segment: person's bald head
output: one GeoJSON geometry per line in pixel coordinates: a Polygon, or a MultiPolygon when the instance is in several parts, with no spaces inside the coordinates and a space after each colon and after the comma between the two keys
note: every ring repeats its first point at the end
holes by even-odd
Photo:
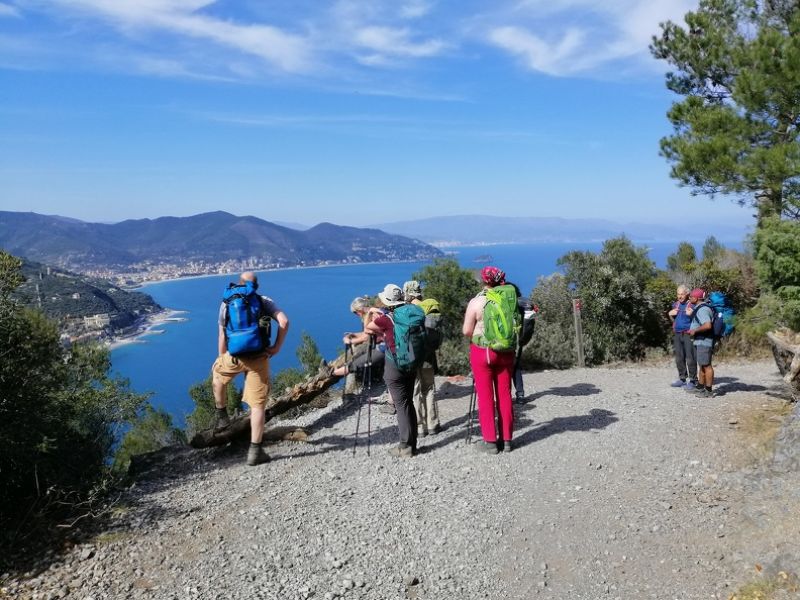
{"type": "Polygon", "coordinates": [[[243,272],[240,276],[240,284],[243,284],[248,281],[256,284],[258,283],[257,276],[254,271],[243,272]]]}

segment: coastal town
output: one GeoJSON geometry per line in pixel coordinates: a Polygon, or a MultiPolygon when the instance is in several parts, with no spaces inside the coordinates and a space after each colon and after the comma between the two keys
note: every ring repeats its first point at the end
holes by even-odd
{"type": "Polygon", "coordinates": [[[305,261],[301,260],[294,262],[276,261],[266,258],[253,256],[240,260],[233,259],[214,262],[188,260],[190,261],[161,262],[145,261],[129,265],[122,270],[111,267],[81,269],[81,273],[87,276],[110,281],[124,289],[133,289],[149,283],[192,277],[238,273],[246,270],[263,271],[290,268],[303,268],[352,264],[359,264],[363,261],[357,256],[351,256],[344,260],[327,260],[305,261]]]}

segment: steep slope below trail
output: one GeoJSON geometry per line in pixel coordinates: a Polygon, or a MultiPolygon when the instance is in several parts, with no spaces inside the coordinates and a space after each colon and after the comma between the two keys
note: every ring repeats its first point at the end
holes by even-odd
{"type": "Polygon", "coordinates": [[[21,598],[37,597],[118,598],[443,599],[508,598],[598,599],[726,599],[753,574],[753,565],[768,560],[769,569],[799,557],[797,517],[779,515],[788,499],[766,491],[750,501],[761,482],[756,467],[770,454],[770,436],[750,418],[763,412],[766,425],[785,412],[774,363],[720,364],[719,397],[701,400],[668,386],[675,368],[667,366],[550,371],[525,375],[528,398],[516,407],[515,450],[508,455],[484,456],[464,443],[469,384],[439,380],[437,395],[446,430],[420,440],[421,453],[414,459],[394,460],[385,451],[395,440],[394,418],[373,410],[370,456],[362,442],[352,455],[357,404],[337,402],[296,422],[314,433],[308,443],[281,443],[271,447],[272,463],[256,468],[245,467],[243,449],[229,448],[212,452],[176,451],[156,476],[144,479],[125,494],[127,507],[102,535],[72,551],[35,578],[5,585],[21,598]],[[780,518],[782,527],[764,527],[780,518]]]}

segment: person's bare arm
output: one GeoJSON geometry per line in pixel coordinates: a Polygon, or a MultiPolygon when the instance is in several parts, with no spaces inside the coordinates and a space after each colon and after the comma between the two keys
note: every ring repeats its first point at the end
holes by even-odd
{"type": "Polygon", "coordinates": [[[220,325],[218,327],[218,354],[221,355],[227,353],[227,343],[224,326],[220,325]]]}
{"type": "Polygon", "coordinates": [[[345,344],[349,344],[353,345],[363,343],[369,340],[370,334],[366,331],[355,333],[349,333],[344,336],[343,340],[345,344]]]}
{"type": "Polygon", "coordinates": [[[365,328],[365,332],[369,335],[378,335],[382,333],[382,329],[376,325],[374,321],[368,323],[365,328]]]}
{"type": "Polygon", "coordinates": [[[278,330],[275,342],[274,344],[266,349],[268,356],[273,356],[279,353],[288,331],[289,325],[289,320],[287,316],[284,312],[280,311],[274,315],[274,318],[278,324],[278,330]]]}
{"type": "Polygon", "coordinates": [[[463,335],[470,338],[473,336],[474,330],[478,319],[478,315],[474,301],[470,301],[466,310],[462,330],[463,335]]]}

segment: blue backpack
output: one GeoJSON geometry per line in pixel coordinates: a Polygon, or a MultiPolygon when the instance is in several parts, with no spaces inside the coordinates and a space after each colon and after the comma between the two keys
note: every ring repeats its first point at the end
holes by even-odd
{"type": "Polygon", "coordinates": [[[735,330],[735,311],[725,293],[718,291],[710,293],[707,300],[700,306],[708,306],[712,311],[712,330],[714,339],[718,339],[727,337],[735,330]]]}
{"type": "Polygon", "coordinates": [[[228,351],[233,357],[253,355],[263,351],[270,345],[270,317],[265,312],[261,298],[257,293],[257,284],[248,281],[243,284],[230,284],[223,293],[223,300],[227,308],[225,327],[228,351]]]}
{"type": "Polygon", "coordinates": [[[393,355],[387,351],[387,355],[400,371],[413,371],[422,365],[426,356],[426,331],[425,324],[426,318],[423,309],[413,304],[404,304],[387,314],[393,323],[395,346],[395,351],[393,355]]]}

